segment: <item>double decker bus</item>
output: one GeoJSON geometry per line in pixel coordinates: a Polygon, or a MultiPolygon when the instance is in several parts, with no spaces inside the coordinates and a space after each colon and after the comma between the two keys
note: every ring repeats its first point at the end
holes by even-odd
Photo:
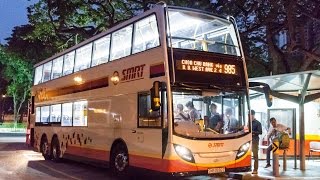
{"type": "Polygon", "coordinates": [[[62,158],[74,158],[81,161],[100,163],[107,165],[117,174],[126,174],[129,167],[140,168],[177,175],[208,174],[227,172],[249,171],[251,167],[251,126],[244,109],[249,109],[248,86],[245,62],[236,25],[233,19],[218,16],[194,9],[157,5],[151,9],[110,29],[35,65],[34,84],[32,88],[32,96],[30,122],[30,141],[32,146],[43,155],[46,160],[58,161],[62,158]],[[214,105],[216,111],[212,110],[214,105]]]}

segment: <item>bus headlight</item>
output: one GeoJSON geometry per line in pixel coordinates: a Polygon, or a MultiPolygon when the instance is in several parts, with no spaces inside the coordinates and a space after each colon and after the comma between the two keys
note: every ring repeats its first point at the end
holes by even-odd
{"type": "Polygon", "coordinates": [[[193,156],[190,150],[187,148],[186,147],[174,144],[174,148],[177,154],[183,159],[189,162],[190,162],[194,163],[195,161],[193,156]]]}
{"type": "Polygon", "coordinates": [[[242,157],[246,154],[250,147],[250,142],[248,142],[244,144],[240,147],[236,156],[236,159],[238,159],[242,157]]]}

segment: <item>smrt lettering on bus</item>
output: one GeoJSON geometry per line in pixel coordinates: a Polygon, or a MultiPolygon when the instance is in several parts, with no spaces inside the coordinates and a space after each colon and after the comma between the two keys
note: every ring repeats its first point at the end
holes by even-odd
{"type": "Polygon", "coordinates": [[[141,65],[140,65],[133,67],[128,68],[123,70],[122,72],[123,78],[122,77],[121,81],[127,81],[135,79],[141,79],[143,76],[143,71],[145,64],[141,65]]]}

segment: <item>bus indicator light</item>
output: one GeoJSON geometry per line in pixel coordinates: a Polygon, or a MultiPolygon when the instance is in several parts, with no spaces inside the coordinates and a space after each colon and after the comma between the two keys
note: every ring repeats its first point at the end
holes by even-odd
{"type": "Polygon", "coordinates": [[[73,80],[77,83],[75,84],[82,84],[84,82],[82,78],[83,77],[77,76],[73,78],[75,79],[73,80]]]}
{"type": "Polygon", "coordinates": [[[211,62],[202,61],[190,60],[177,60],[177,68],[178,70],[191,71],[206,72],[211,73],[228,74],[233,75],[237,75],[238,73],[236,69],[236,65],[232,64],[217,63],[211,62]]]}
{"type": "Polygon", "coordinates": [[[114,83],[112,84],[117,85],[119,82],[120,81],[119,74],[116,70],[111,77],[110,80],[114,83]]]}

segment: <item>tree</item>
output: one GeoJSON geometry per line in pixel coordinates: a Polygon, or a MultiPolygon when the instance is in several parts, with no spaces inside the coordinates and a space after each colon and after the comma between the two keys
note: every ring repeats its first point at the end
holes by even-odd
{"type": "Polygon", "coordinates": [[[320,37],[317,32],[319,24],[320,14],[318,10],[320,5],[316,0],[299,0],[295,1],[277,0],[258,1],[250,0],[220,0],[214,2],[213,11],[220,14],[229,14],[236,17],[244,46],[246,58],[248,61],[249,74],[254,75],[267,75],[271,72],[274,74],[286,73],[316,69],[320,61],[319,42],[320,37]]]}
{"type": "Polygon", "coordinates": [[[32,79],[32,67],[30,63],[15,54],[11,53],[8,52],[5,48],[1,47],[0,48],[0,62],[3,66],[3,72],[2,72],[8,83],[7,91],[7,95],[12,96],[14,105],[14,122],[16,123],[19,119],[19,117],[20,111],[24,103],[27,99],[29,96],[32,79]]]}
{"type": "Polygon", "coordinates": [[[6,44],[7,51],[14,52],[12,53],[18,54],[31,63],[34,64],[51,56],[58,51],[54,44],[41,41],[39,39],[35,39],[29,38],[31,33],[32,33],[35,28],[29,24],[25,25],[13,27],[15,28],[12,31],[11,37],[7,38],[7,46],[6,44]]]}
{"type": "MultiPolygon", "coordinates": [[[[28,15],[29,21],[34,28],[32,32],[27,38],[31,40],[39,40],[44,44],[51,45],[61,51],[80,42],[106,30],[140,13],[149,9],[150,5],[158,3],[160,1],[150,0],[120,0],[116,1],[94,0],[40,0],[39,2],[29,7],[28,8],[28,15]]],[[[180,5],[190,7],[196,7],[200,8],[206,4],[210,6],[210,0],[198,0],[194,1],[184,0],[170,0],[166,2],[173,5],[180,5]]]]}

